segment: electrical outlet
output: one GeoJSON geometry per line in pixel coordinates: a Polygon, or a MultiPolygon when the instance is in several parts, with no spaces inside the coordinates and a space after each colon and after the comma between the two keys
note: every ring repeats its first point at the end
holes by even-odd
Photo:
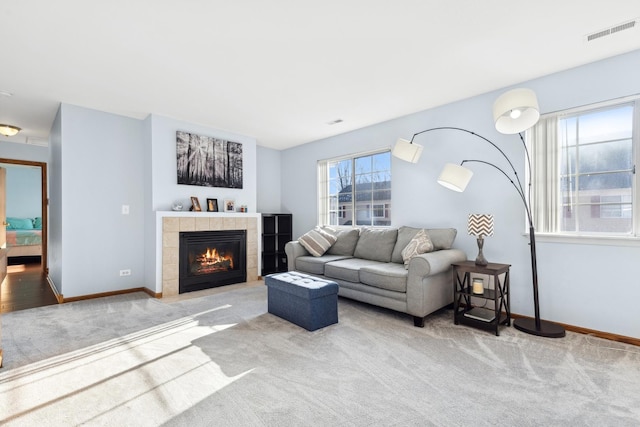
{"type": "Polygon", "coordinates": [[[130,276],[131,274],[131,270],[129,269],[123,269],[125,270],[120,270],[119,275],[122,276],[130,276]]]}

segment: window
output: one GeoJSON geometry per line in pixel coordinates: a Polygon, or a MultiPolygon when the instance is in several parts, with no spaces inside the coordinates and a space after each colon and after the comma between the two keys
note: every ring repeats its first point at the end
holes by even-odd
{"type": "Polygon", "coordinates": [[[386,206],[388,206],[388,204],[375,204],[373,207],[373,216],[376,218],[387,218],[386,211],[386,206]]]}
{"type": "Polygon", "coordinates": [[[391,201],[391,154],[388,149],[383,152],[360,154],[344,158],[325,160],[318,162],[319,202],[319,223],[323,225],[351,225],[388,226],[392,223],[390,219],[391,201]]]}
{"type": "Polygon", "coordinates": [[[638,113],[637,100],[620,103],[596,106],[545,117],[527,135],[532,154],[533,209],[536,228],[540,232],[582,235],[635,236],[637,232],[634,219],[637,210],[634,205],[635,177],[635,159],[638,142],[634,129],[638,113]]]}
{"type": "Polygon", "coordinates": [[[346,218],[346,206],[342,205],[344,206],[339,206],[338,217],[339,218],[343,219],[346,218]]]}

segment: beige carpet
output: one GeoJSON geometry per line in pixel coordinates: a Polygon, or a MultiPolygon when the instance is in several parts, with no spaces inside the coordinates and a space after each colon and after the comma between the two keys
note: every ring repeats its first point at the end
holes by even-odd
{"type": "Polygon", "coordinates": [[[449,310],[428,317],[425,328],[414,328],[411,317],[344,299],[339,299],[339,323],[312,333],[266,313],[266,286],[234,286],[161,302],[139,293],[13,312],[2,316],[5,366],[0,372],[0,425],[17,426],[161,426],[291,426],[314,425],[341,426],[454,426],[458,425],[559,426],[640,426],[640,348],[573,333],[562,339],[537,338],[506,327],[500,336],[453,323],[449,310]]]}

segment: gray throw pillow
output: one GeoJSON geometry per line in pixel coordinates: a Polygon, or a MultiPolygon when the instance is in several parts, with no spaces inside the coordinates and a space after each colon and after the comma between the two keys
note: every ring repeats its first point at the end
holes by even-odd
{"type": "Polygon", "coordinates": [[[329,249],[326,253],[334,255],[340,255],[353,256],[355,248],[359,238],[360,231],[356,228],[345,230],[333,230],[328,227],[324,227],[323,229],[330,230],[336,236],[337,240],[329,249]]]}
{"type": "Polygon", "coordinates": [[[454,228],[440,228],[436,229],[426,229],[426,230],[432,241],[434,246],[434,250],[451,249],[457,234],[457,230],[454,228]]]}
{"type": "Polygon", "coordinates": [[[310,254],[316,257],[322,256],[336,241],[336,237],[332,234],[324,230],[319,227],[315,227],[314,229],[308,232],[299,238],[298,241],[310,254]]]}
{"type": "Polygon", "coordinates": [[[397,229],[385,229],[363,228],[361,232],[353,255],[358,258],[383,262],[390,262],[392,253],[396,242],[398,231],[397,229]]]}

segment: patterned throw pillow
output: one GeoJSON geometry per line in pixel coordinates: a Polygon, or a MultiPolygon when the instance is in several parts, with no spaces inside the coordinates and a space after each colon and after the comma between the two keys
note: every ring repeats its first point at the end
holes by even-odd
{"type": "Polygon", "coordinates": [[[415,256],[433,251],[434,246],[429,236],[424,229],[421,229],[413,238],[402,251],[402,256],[404,261],[405,269],[408,269],[409,262],[415,256]]]}
{"type": "Polygon", "coordinates": [[[308,232],[299,238],[298,242],[312,255],[316,257],[322,256],[337,240],[336,236],[327,231],[324,230],[319,227],[315,227],[314,229],[308,232]]]}

